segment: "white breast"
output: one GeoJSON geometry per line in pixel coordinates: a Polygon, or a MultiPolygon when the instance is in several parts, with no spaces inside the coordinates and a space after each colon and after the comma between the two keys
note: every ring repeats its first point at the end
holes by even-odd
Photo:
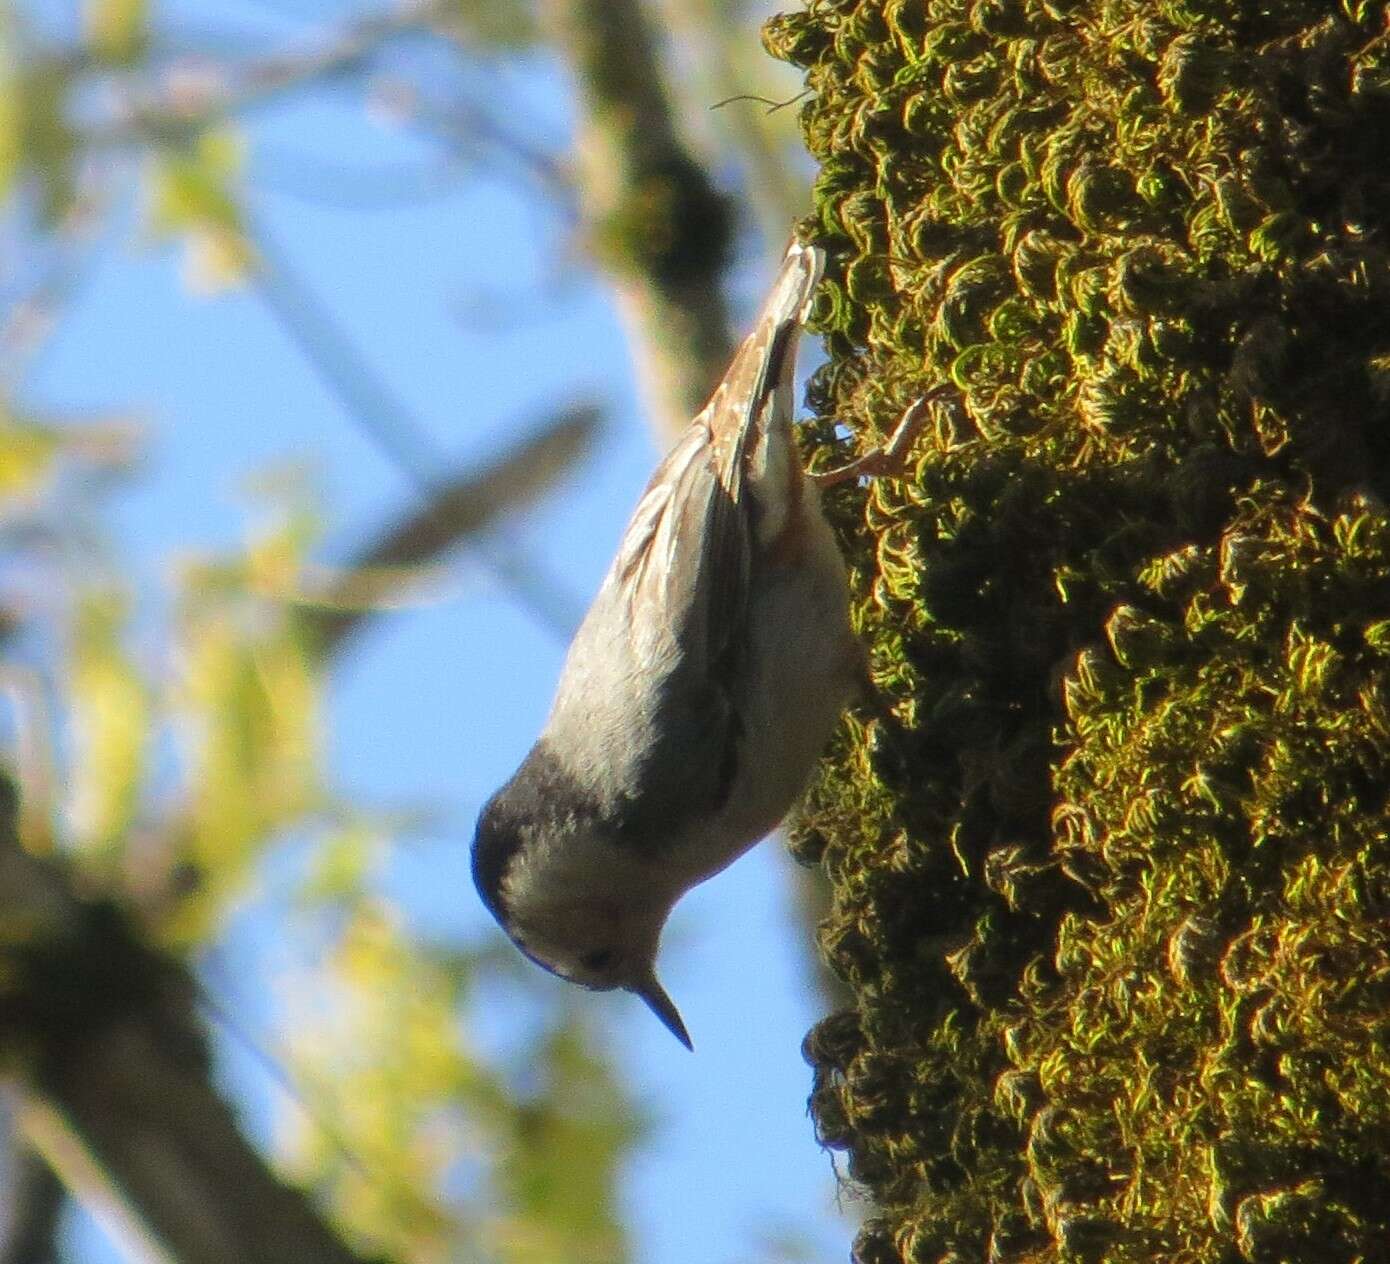
{"type": "Polygon", "coordinates": [[[799,798],[856,685],[862,668],[862,652],[849,627],[847,579],[843,561],[820,508],[814,487],[807,485],[802,505],[804,552],[789,565],[755,568],[750,591],[750,639],[744,684],[738,702],[743,724],[738,773],[723,813],[702,838],[688,840],[689,862],[702,878],[723,868],[776,827],[799,798]]]}

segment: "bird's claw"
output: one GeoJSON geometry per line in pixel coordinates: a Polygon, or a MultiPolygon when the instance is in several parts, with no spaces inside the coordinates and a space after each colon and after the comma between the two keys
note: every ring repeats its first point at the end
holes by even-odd
{"type": "Polygon", "coordinates": [[[954,386],[940,386],[922,395],[905,409],[889,438],[881,445],[843,466],[831,470],[812,473],[811,477],[820,489],[832,487],[853,479],[902,476],[918,437],[930,419],[932,406],[956,394],[954,386]]]}

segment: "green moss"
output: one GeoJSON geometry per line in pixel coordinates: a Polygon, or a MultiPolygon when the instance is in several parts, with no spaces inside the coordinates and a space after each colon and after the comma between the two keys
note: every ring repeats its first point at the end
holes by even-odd
{"type": "Polygon", "coordinates": [[[838,492],[829,507],[844,535],[880,701],[850,722],[810,801],[797,846],[830,873],[836,896],[823,947],[858,999],[808,1036],[816,1126],[878,1203],[855,1248],[868,1261],[1372,1261],[1390,1256],[1390,523],[1390,46],[1386,3],[1311,0],[815,0],[767,26],[770,51],[805,67],[814,96],[801,115],[808,146],[822,165],[808,231],[833,257],[814,315],[833,357],[812,386],[821,449],[833,445],[832,416],[871,441],[922,391],[949,380],[960,394],[922,438],[913,478],[838,492]]]}

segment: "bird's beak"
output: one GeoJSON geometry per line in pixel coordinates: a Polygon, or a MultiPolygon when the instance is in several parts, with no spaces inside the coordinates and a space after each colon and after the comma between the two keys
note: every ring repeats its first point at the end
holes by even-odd
{"type": "Polygon", "coordinates": [[[693,1045],[678,1010],[653,973],[645,980],[633,986],[631,990],[644,1001],[666,1028],[689,1050],[693,1052],[693,1045]]]}

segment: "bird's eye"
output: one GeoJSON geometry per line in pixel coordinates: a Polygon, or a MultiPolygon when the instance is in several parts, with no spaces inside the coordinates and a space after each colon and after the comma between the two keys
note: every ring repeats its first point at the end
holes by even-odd
{"type": "Polygon", "coordinates": [[[579,960],[586,971],[593,973],[604,973],[614,964],[615,954],[612,949],[601,949],[590,952],[579,960]]]}

